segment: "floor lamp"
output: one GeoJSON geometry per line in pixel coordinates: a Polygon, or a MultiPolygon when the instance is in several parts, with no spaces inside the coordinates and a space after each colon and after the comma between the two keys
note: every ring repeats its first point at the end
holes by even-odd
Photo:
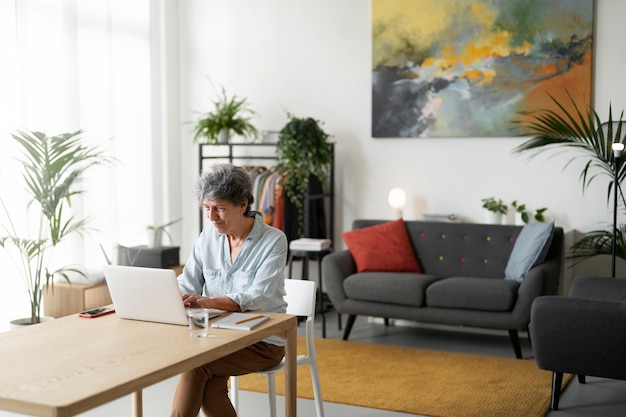
{"type": "Polygon", "coordinates": [[[621,155],[624,148],[624,143],[614,142],[612,145],[614,165],[614,194],[613,217],[612,261],[612,277],[616,278],[616,261],[617,239],[617,214],[618,196],[619,170],[621,155]]]}

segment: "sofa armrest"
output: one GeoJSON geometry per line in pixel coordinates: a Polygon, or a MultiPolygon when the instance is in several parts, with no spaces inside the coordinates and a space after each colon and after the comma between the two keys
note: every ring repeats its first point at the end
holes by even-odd
{"type": "Polygon", "coordinates": [[[555,294],[557,289],[560,275],[560,262],[556,260],[552,260],[535,266],[529,271],[520,285],[518,291],[517,300],[513,312],[516,321],[520,326],[519,330],[525,329],[530,319],[531,308],[534,300],[540,296],[555,294]]]}
{"type": "Polygon", "coordinates": [[[541,296],[534,301],[531,312],[530,333],[536,360],[539,367],[546,370],[621,379],[626,379],[626,357],[622,349],[626,344],[626,311],[624,303],[599,301],[557,296],[541,296]]]}
{"type": "Polygon", "coordinates": [[[342,305],[347,298],[343,286],[343,282],[346,277],[357,272],[356,265],[354,260],[349,250],[343,250],[329,254],[322,259],[322,274],[324,282],[324,288],[336,310],[341,313],[341,309],[342,305]]]}
{"type": "Polygon", "coordinates": [[[571,297],[594,300],[607,301],[621,301],[626,300],[626,279],[595,276],[580,276],[575,279],[570,288],[569,295],[571,297]]]}

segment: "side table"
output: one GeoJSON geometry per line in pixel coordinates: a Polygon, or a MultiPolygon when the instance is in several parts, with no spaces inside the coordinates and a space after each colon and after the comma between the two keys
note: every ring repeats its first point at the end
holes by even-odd
{"type": "Polygon", "coordinates": [[[317,304],[322,320],[322,337],[326,338],[326,325],[323,301],[323,289],[322,270],[321,265],[323,257],[332,252],[329,248],[322,250],[290,250],[288,261],[289,269],[289,273],[288,275],[291,280],[292,276],[292,266],[294,257],[301,258],[303,263],[302,268],[302,280],[308,280],[309,258],[311,256],[315,257],[318,265],[318,295],[317,304]]]}
{"type": "Polygon", "coordinates": [[[44,292],[44,315],[56,318],[76,313],[85,310],[113,303],[112,302],[105,280],[97,283],[78,283],[56,282],[52,290],[50,289],[44,292]]]}

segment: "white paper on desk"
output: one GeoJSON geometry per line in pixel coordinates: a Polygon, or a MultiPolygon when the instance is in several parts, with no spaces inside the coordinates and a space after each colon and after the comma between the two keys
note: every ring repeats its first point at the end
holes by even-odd
{"type": "Polygon", "coordinates": [[[231,314],[224,318],[214,322],[211,326],[214,328],[218,328],[240,330],[245,330],[249,331],[260,324],[268,320],[269,316],[256,313],[240,313],[236,312],[231,314]],[[256,316],[260,316],[260,317],[237,324],[238,321],[245,320],[256,316]]]}

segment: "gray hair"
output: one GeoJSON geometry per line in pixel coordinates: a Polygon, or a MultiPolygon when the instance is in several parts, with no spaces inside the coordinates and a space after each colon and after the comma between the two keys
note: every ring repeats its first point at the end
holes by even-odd
{"type": "Polygon", "coordinates": [[[246,200],[248,204],[244,215],[250,215],[250,207],[254,202],[252,191],[253,186],[251,177],[243,168],[229,164],[215,164],[210,171],[201,175],[196,184],[195,194],[201,206],[204,199],[213,200],[220,199],[230,201],[236,205],[242,205],[246,200]]]}

